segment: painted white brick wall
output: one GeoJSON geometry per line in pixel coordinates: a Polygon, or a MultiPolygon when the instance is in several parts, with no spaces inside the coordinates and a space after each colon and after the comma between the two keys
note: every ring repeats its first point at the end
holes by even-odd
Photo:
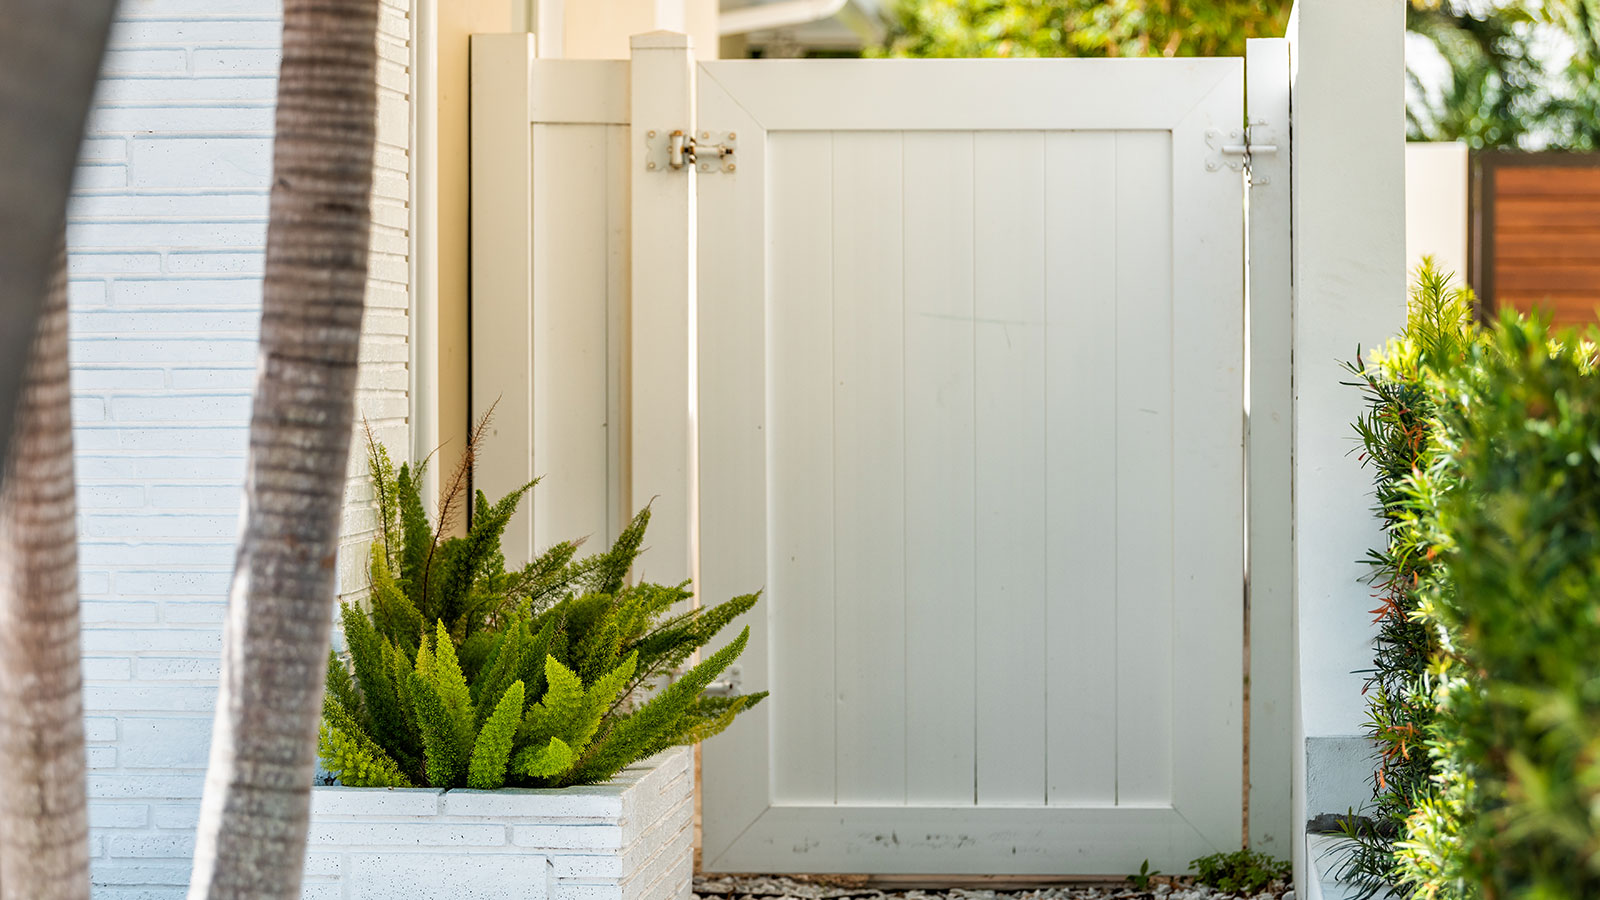
{"type": "MultiPolygon", "coordinates": [[[[74,394],[80,515],[86,697],[95,896],[107,900],[161,900],[183,897],[211,728],[222,618],[236,539],[257,331],[281,16],[280,0],[123,0],[89,127],[69,218],[74,394]]],[[[380,49],[380,142],[373,213],[376,224],[359,404],[383,440],[404,454],[408,407],[409,0],[384,0],[380,49]]],[[[364,587],[363,563],[373,521],[360,457],[353,459],[340,583],[348,588],[364,587]]]]}

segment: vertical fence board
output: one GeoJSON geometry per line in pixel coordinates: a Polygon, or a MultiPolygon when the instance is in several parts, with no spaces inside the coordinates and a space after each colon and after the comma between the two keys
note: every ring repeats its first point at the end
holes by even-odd
{"type": "Polygon", "coordinates": [[[1049,802],[1054,805],[1109,804],[1115,802],[1117,692],[1106,685],[1116,667],[1117,386],[1114,379],[1117,348],[1116,283],[1117,162],[1115,134],[1071,133],[1047,136],[1047,344],[1047,446],[1048,562],[1047,695],[1049,802]]]}
{"type": "Polygon", "coordinates": [[[634,574],[655,582],[676,583],[692,577],[695,544],[693,435],[695,267],[694,174],[648,168],[652,146],[659,148],[673,129],[694,129],[693,53],[687,35],[658,32],[632,37],[631,90],[632,199],[630,223],[631,239],[631,315],[631,506],[653,505],[649,550],[641,557],[634,574]]]}
{"type": "Polygon", "coordinates": [[[1165,803],[1171,799],[1173,680],[1173,485],[1172,242],[1170,134],[1160,132],[1117,134],[1116,306],[1117,464],[1117,665],[1115,671],[1117,714],[1118,803],[1165,803]]]}
{"type": "Polygon", "coordinates": [[[1253,142],[1274,144],[1277,152],[1255,157],[1249,191],[1248,277],[1249,379],[1247,458],[1250,659],[1248,836],[1250,845],[1283,858],[1290,857],[1293,828],[1291,799],[1292,665],[1293,518],[1292,511],[1292,302],[1290,218],[1289,46],[1283,38],[1247,41],[1247,102],[1253,142]]]}
{"type": "Polygon", "coordinates": [[[610,253],[607,197],[607,125],[534,125],[534,197],[534,295],[533,463],[540,482],[532,497],[534,552],[562,540],[589,536],[598,545],[608,539],[608,369],[607,274],[610,253]]]}
{"type": "MultiPolygon", "coordinates": [[[[774,697],[742,715],[737,725],[701,747],[704,771],[718,774],[702,783],[704,866],[710,867],[769,810],[780,770],[825,760],[822,771],[805,770],[824,802],[832,796],[831,617],[815,631],[798,631],[811,642],[796,649],[771,639],[784,614],[824,608],[831,614],[831,560],[820,565],[822,590],[806,587],[791,592],[777,575],[778,549],[792,546],[782,536],[769,541],[770,508],[780,498],[767,486],[787,483],[771,474],[776,460],[768,457],[769,431],[784,411],[771,405],[778,372],[769,367],[769,334],[776,346],[782,326],[769,328],[766,290],[770,273],[780,273],[767,230],[750,223],[768,223],[767,140],[759,125],[698,64],[695,68],[697,102],[707,122],[740,135],[737,179],[720,172],[697,177],[697,363],[700,375],[695,425],[699,428],[700,501],[706,513],[700,524],[700,585],[707,603],[766,588],[765,600],[718,635],[714,647],[731,640],[748,626],[749,642],[735,669],[726,675],[746,694],[772,689],[774,697]],[[821,721],[802,722],[809,730],[785,729],[782,716],[790,697],[820,697],[821,721]]],[[[830,410],[826,368],[821,374],[819,421],[827,426],[830,410]]],[[[826,274],[826,252],[805,261],[826,274]]],[[[831,332],[824,316],[820,344],[825,349],[831,332]]],[[[831,535],[824,531],[817,545],[831,550],[831,535]]],[[[813,301],[826,310],[828,296],[825,290],[813,301]]],[[[810,481],[813,495],[827,478],[810,481]]],[[[819,442],[825,452],[832,439],[819,442]]]]}
{"type": "Polygon", "coordinates": [[[1044,307],[1045,291],[1044,142],[1042,134],[1001,132],[975,135],[975,337],[977,644],[977,799],[980,804],[1045,804],[1046,795],[1045,494],[1045,372],[1044,307]]]}
{"type": "Polygon", "coordinates": [[[905,435],[907,802],[969,804],[975,801],[976,664],[973,634],[976,612],[974,508],[975,451],[974,369],[973,136],[966,133],[906,133],[904,137],[905,435]]]}
{"type": "Polygon", "coordinates": [[[771,259],[770,413],[768,417],[771,475],[771,592],[767,601],[774,634],[782,637],[772,648],[774,765],[774,795],[792,803],[832,803],[835,797],[835,562],[834,513],[832,157],[830,134],[799,133],[776,136],[769,142],[772,176],[770,219],[773,245],[784,248],[771,259]]]}
{"type": "Polygon", "coordinates": [[[833,140],[834,483],[836,734],[838,800],[842,802],[905,802],[905,675],[904,466],[901,142],[899,133],[834,133],[833,140]]]}

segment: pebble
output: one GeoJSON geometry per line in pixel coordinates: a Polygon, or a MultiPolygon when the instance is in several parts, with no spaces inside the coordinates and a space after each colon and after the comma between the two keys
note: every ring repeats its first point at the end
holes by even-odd
{"type": "Polygon", "coordinates": [[[973,889],[925,890],[886,890],[861,884],[842,884],[821,879],[798,879],[770,876],[696,876],[693,889],[694,900],[845,900],[850,897],[865,900],[1217,900],[1222,897],[1240,900],[1283,900],[1290,886],[1280,883],[1257,895],[1226,894],[1212,888],[1163,879],[1142,892],[1130,886],[1074,885],[1012,891],[973,889]]]}

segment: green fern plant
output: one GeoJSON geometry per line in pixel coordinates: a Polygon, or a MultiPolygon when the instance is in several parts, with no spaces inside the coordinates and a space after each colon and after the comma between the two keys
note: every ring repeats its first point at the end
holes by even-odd
{"type": "Polygon", "coordinates": [[[608,550],[579,559],[580,541],[562,542],[519,570],[507,571],[499,539],[530,483],[492,504],[478,491],[465,535],[446,537],[483,431],[480,424],[441,501],[437,524],[429,522],[421,497],[423,464],[394,466],[385,449],[368,435],[369,466],[380,522],[370,561],[370,596],[365,606],[344,603],[341,610],[348,660],[331,654],[319,744],[323,766],[348,786],[494,789],[504,786],[555,787],[604,781],[628,765],[676,745],[696,743],[723,730],[766,695],[709,696],[705,689],[740,655],[748,640],[748,629],[697,664],[687,665],[695,653],[758,601],[755,593],[709,607],[688,608],[687,585],[627,584],[627,575],[640,551],[650,509],[641,510],[608,550]]]}

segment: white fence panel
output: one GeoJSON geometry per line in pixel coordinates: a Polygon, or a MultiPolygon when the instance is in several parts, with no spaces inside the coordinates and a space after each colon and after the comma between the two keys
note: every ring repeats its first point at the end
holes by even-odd
{"type": "MultiPolygon", "coordinates": [[[[703,866],[710,871],[1069,874],[1183,869],[1193,856],[1238,845],[1244,822],[1245,331],[1244,180],[1228,147],[1243,141],[1243,60],[991,61],[733,61],[695,64],[681,35],[636,37],[632,63],[537,60],[525,35],[474,38],[473,406],[500,402],[476,482],[492,495],[547,477],[506,537],[510,563],[576,534],[610,538],[634,506],[654,499],[657,517],[640,575],[665,582],[693,576],[707,603],[762,588],[749,648],[730,681],[774,696],[705,749],[703,866]],[[734,151],[675,171],[667,150],[674,130],[734,151]]],[[[1263,571],[1249,621],[1270,634],[1253,650],[1253,716],[1252,753],[1258,846],[1282,829],[1287,752],[1283,572],[1263,571]]],[[[1252,431],[1254,513],[1277,523],[1288,499],[1272,500],[1287,413],[1279,270],[1257,276],[1254,381],[1270,419],[1252,431]]],[[[1269,234],[1281,194],[1251,222],[1272,266],[1285,261],[1269,234]]],[[[1263,42],[1252,46],[1252,85],[1286,79],[1263,42]]],[[[1273,524],[1251,532],[1276,560],[1273,524]]]]}
{"type": "Polygon", "coordinates": [[[1221,154],[1219,137],[1243,124],[1242,60],[1112,62],[732,61],[699,65],[697,135],[713,143],[736,134],[735,165],[701,166],[698,174],[700,578],[710,599],[767,586],[740,679],[745,690],[772,689],[773,699],[705,750],[704,865],[708,870],[1062,874],[1133,871],[1145,857],[1169,870],[1240,841],[1242,796],[1243,390],[1243,179],[1221,154]]]}

